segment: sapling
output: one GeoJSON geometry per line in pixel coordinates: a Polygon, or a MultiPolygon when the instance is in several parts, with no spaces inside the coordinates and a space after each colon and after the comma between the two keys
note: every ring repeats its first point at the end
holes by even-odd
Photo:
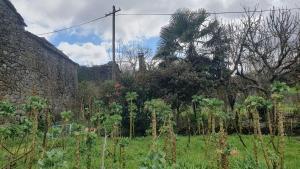
{"type": "Polygon", "coordinates": [[[78,132],[75,133],[76,143],[76,167],[74,168],[79,169],[80,169],[80,144],[81,140],[80,133],[78,132]]]}
{"type": "Polygon", "coordinates": [[[236,103],[234,107],[235,117],[235,129],[240,141],[244,147],[244,148],[248,148],[247,147],[241,135],[243,132],[243,126],[242,122],[243,118],[247,118],[247,114],[246,107],[245,108],[244,104],[236,103]]]}
{"type": "Polygon", "coordinates": [[[169,108],[169,106],[165,104],[165,102],[161,99],[153,99],[149,101],[146,101],[145,104],[145,109],[149,112],[151,113],[151,118],[152,124],[151,122],[152,132],[152,148],[155,148],[155,145],[157,137],[157,114],[158,116],[159,117],[166,112],[169,108]]]}
{"type": "Polygon", "coordinates": [[[129,142],[130,141],[126,138],[121,138],[119,142],[119,148],[120,146],[119,154],[120,152],[119,159],[119,164],[121,169],[126,169],[126,156],[125,147],[128,146],[129,142]]]}
{"type": "Polygon", "coordinates": [[[167,141],[166,145],[170,145],[168,146],[170,150],[166,150],[165,153],[166,153],[166,157],[168,157],[167,161],[168,160],[171,161],[174,166],[176,163],[176,136],[174,132],[174,128],[173,127],[174,123],[172,119],[172,115],[170,114],[168,118],[166,124],[167,134],[166,138],[167,138],[166,142],[167,141]]]}
{"type": "Polygon", "coordinates": [[[131,140],[134,135],[134,129],[135,119],[137,108],[137,107],[134,103],[134,102],[137,98],[138,96],[136,92],[127,92],[125,98],[126,96],[126,100],[128,103],[128,107],[130,123],[129,122],[130,127],[129,131],[130,135],[130,138],[131,140]]]}
{"type": "Polygon", "coordinates": [[[285,146],[284,133],[284,117],[282,107],[283,107],[283,103],[284,95],[288,90],[288,86],[284,83],[279,82],[276,82],[271,86],[272,90],[272,94],[271,98],[272,98],[274,105],[274,110],[276,115],[277,113],[278,122],[277,126],[279,138],[278,153],[279,151],[280,161],[280,169],[283,169],[284,167],[284,150],[285,146]]]}
{"type": "Polygon", "coordinates": [[[122,106],[119,104],[115,102],[113,102],[110,106],[110,111],[111,117],[110,117],[113,121],[114,122],[112,126],[111,136],[114,144],[113,145],[113,161],[116,162],[116,154],[117,146],[119,138],[120,133],[120,127],[122,118],[121,116],[122,110],[122,106]]]}
{"type": "Polygon", "coordinates": [[[73,127],[74,125],[73,130],[75,132],[71,133],[75,136],[76,143],[76,147],[75,158],[76,156],[75,163],[75,167],[76,169],[80,169],[81,153],[80,154],[81,140],[82,136],[84,133],[83,129],[84,127],[82,125],[75,123],[74,122],[73,127]]]}
{"type": "Polygon", "coordinates": [[[204,105],[209,116],[211,124],[210,123],[211,134],[215,134],[216,125],[216,121],[215,117],[217,112],[220,108],[220,105],[224,104],[219,100],[215,98],[205,98],[204,101],[204,105]]]}
{"type": "MultiPolygon", "coordinates": [[[[105,136],[104,137],[104,141],[102,150],[101,165],[101,169],[104,169],[105,165],[104,163],[105,161],[105,155],[107,144],[107,138],[110,132],[112,134],[115,129],[115,125],[116,126],[120,125],[122,118],[120,115],[116,114],[114,115],[106,114],[103,123],[103,127],[105,136]]],[[[115,141],[114,143],[113,151],[114,150],[116,149],[115,145],[115,141]]],[[[115,158],[113,155],[113,160],[114,162],[115,158]]]]}
{"type": "Polygon", "coordinates": [[[92,161],[92,150],[93,150],[92,148],[96,141],[97,136],[95,132],[96,131],[92,131],[88,130],[86,131],[85,132],[85,143],[87,148],[86,153],[87,151],[86,156],[86,167],[87,169],[91,169],[92,161]]]}
{"type": "Polygon", "coordinates": [[[256,162],[257,167],[258,165],[258,150],[257,143],[259,142],[261,146],[266,164],[268,168],[269,169],[271,168],[271,162],[268,156],[268,153],[266,149],[263,141],[260,123],[260,117],[258,111],[258,109],[260,109],[264,107],[265,102],[266,102],[264,98],[257,96],[248,96],[246,99],[244,104],[246,105],[248,111],[252,114],[253,120],[254,138],[254,144],[253,149],[254,155],[256,162]]]}
{"type": "Polygon", "coordinates": [[[188,107],[184,107],[184,109],[182,113],[180,114],[187,119],[188,131],[187,129],[188,133],[188,142],[187,147],[189,147],[191,142],[191,118],[193,111],[192,107],[190,106],[186,106],[188,107]]]}
{"type": "Polygon", "coordinates": [[[237,129],[236,127],[238,133],[242,133],[243,128],[242,121],[243,114],[245,117],[246,112],[245,114],[246,110],[245,112],[245,106],[242,104],[236,103],[234,107],[235,117],[236,123],[235,121],[236,125],[237,129]]]}
{"type": "Polygon", "coordinates": [[[213,148],[217,146],[213,144],[215,144],[218,144],[219,147],[218,151],[220,155],[219,160],[219,164],[220,168],[228,168],[228,164],[227,153],[226,154],[225,150],[227,147],[227,139],[226,134],[224,128],[224,118],[225,114],[223,110],[224,108],[223,109],[224,102],[218,99],[214,98],[204,98],[203,101],[204,112],[206,112],[208,117],[208,125],[210,125],[209,129],[209,134],[205,139],[206,146],[205,147],[205,155],[209,158],[211,167],[214,167],[215,163],[214,159],[217,158],[216,154],[209,153],[209,147],[213,148]],[[219,134],[219,138],[216,137],[218,136],[215,134],[216,124],[216,120],[219,119],[219,128],[220,126],[219,134]],[[217,139],[220,141],[217,143],[217,139]]]}
{"type": "Polygon", "coordinates": [[[47,136],[48,130],[51,124],[51,120],[49,119],[51,119],[49,111],[49,110],[48,108],[45,112],[44,122],[45,124],[43,136],[43,153],[45,152],[47,145],[47,136]]]}
{"type": "Polygon", "coordinates": [[[72,117],[72,112],[70,111],[63,111],[62,113],[61,111],[61,116],[63,120],[62,127],[62,131],[61,135],[62,137],[63,149],[65,149],[65,133],[64,131],[67,124],[70,120],[72,117]]]}
{"type": "Polygon", "coordinates": [[[152,132],[151,130],[152,136],[152,142],[153,144],[156,140],[157,136],[157,130],[156,125],[157,127],[156,111],[156,102],[158,102],[158,100],[154,100],[153,98],[153,100],[145,102],[145,109],[151,112],[151,122],[152,120],[151,124],[152,132]]]}
{"type": "Polygon", "coordinates": [[[38,96],[33,96],[29,97],[24,107],[25,107],[25,110],[30,113],[29,116],[31,117],[33,124],[32,134],[31,147],[31,151],[29,161],[29,167],[27,168],[31,169],[34,161],[35,160],[36,150],[37,139],[38,127],[38,119],[39,113],[43,111],[47,104],[47,101],[44,99],[38,96]]]}
{"type": "Polygon", "coordinates": [[[227,139],[227,135],[224,128],[224,124],[227,119],[229,119],[227,112],[223,111],[224,107],[224,102],[220,100],[216,99],[215,98],[214,103],[215,107],[214,112],[219,121],[219,141],[220,157],[219,161],[220,161],[219,165],[221,169],[228,169],[229,167],[229,162],[228,157],[230,152],[228,149],[227,139]]]}
{"type": "Polygon", "coordinates": [[[201,128],[202,130],[202,131],[203,136],[205,131],[204,127],[204,123],[203,121],[204,119],[204,115],[202,111],[204,106],[204,97],[200,95],[201,96],[196,95],[192,96],[192,99],[193,109],[195,113],[197,123],[198,131],[199,136],[201,133],[201,128]]]}
{"type": "Polygon", "coordinates": [[[172,110],[170,105],[166,104],[163,100],[159,99],[153,99],[150,101],[145,102],[145,109],[150,112],[151,112],[152,124],[151,123],[152,129],[152,146],[150,152],[150,153],[154,153],[158,151],[156,144],[157,144],[157,121],[159,121],[163,123],[163,124],[159,131],[160,131],[160,135],[164,134],[165,135],[164,144],[163,150],[165,151],[165,159],[170,163],[172,162],[173,164],[176,163],[176,139],[173,128],[172,114],[172,110]]]}
{"type": "Polygon", "coordinates": [[[99,131],[100,132],[101,126],[103,122],[104,118],[104,114],[108,112],[107,111],[106,106],[105,106],[103,101],[101,100],[94,100],[93,106],[94,108],[94,112],[91,118],[91,120],[94,126],[98,132],[98,134],[100,134],[99,131]]]}
{"type": "MultiPolygon", "coordinates": [[[[174,138],[173,126],[172,115],[172,111],[171,106],[170,106],[166,104],[161,104],[159,111],[159,118],[163,123],[162,127],[160,127],[160,135],[164,134],[165,139],[164,140],[164,145],[163,149],[166,155],[165,157],[167,162],[172,163],[176,162],[176,146],[174,150],[174,139],[176,139],[177,138],[174,138]]],[[[176,145],[176,140],[175,141],[175,147],[176,145]]]]}

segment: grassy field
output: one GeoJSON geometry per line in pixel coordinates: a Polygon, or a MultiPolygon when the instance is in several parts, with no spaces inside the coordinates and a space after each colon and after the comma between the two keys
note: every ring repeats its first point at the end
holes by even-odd
{"type": "MultiPolygon", "coordinates": [[[[217,157],[216,147],[213,145],[209,145],[205,144],[204,138],[200,136],[195,136],[191,137],[191,143],[188,147],[188,137],[178,136],[177,139],[177,163],[189,169],[198,168],[203,164],[216,163],[217,157]]],[[[138,169],[141,164],[145,159],[149,151],[151,143],[151,137],[139,137],[130,141],[125,150],[126,158],[126,169],[138,169]]],[[[246,150],[237,136],[230,136],[228,142],[232,149],[237,149],[235,155],[230,156],[230,168],[234,168],[235,164],[246,157],[247,155],[252,153],[252,144],[253,136],[242,136],[247,146],[246,150]]],[[[300,165],[300,137],[286,137],[286,169],[299,169],[300,165]]],[[[61,147],[60,149],[64,154],[63,161],[66,161],[68,168],[72,169],[74,167],[76,159],[76,140],[72,138],[68,138],[66,142],[66,149],[63,152],[61,147]]],[[[99,138],[95,144],[93,145],[91,154],[92,156],[91,168],[93,169],[100,168],[101,160],[102,142],[103,138],[99,138]]],[[[107,169],[117,168],[119,166],[118,159],[114,165],[111,159],[112,143],[109,139],[107,150],[108,148],[107,158],[105,161],[107,169]]],[[[80,159],[81,167],[85,169],[87,152],[85,151],[83,145],[80,159]]],[[[0,166],[3,166],[6,162],[4,151],[1,149],[0,156],[0,166]]],[[[17,167],[19,169],[24,168],[24,160],[21,160],[17,167]]],[[[262,152],[260,153],[260,161],[264,164],[262,152]]],[[[162,138],[159,141],[159,147],[162,147],[163,143],[162,138]]],[[[267,140],[270,138],[264,138],[267,140]]],[[[34,168],[38,168],[35,165],[34,168]]]]}

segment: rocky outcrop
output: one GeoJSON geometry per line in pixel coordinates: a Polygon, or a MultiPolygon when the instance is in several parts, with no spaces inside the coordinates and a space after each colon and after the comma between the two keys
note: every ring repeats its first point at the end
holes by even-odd
{"type": "Polygon", "coordinates": [[[17,12],[11,3],[7,0],[0,0],[0,99],[6,99],[16,103],[23,103],[27,96],[31,96],[34,91],[39,95],[47,99],[53,112],[58,113],[64,110],[73,110],[76,106],[76,99],[78,82],[77,73],[78,65],[70,59],[46,40],[30,33],[23,28],[26,26],[22,17],[17,12]]]}

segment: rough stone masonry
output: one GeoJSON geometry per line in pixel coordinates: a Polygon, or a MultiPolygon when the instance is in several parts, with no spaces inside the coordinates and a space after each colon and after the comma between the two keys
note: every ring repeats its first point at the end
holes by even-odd
{"type": "Polygon", "coordinates": [[[71,60],[64,54],[47,41],[44,39],[30,33],[25,30],[26,25],[23,19],[13,6],[9,0],[0,0],[0,100],[5,99],[15,103],[24,103],[25,99],[35,91],[39,95],[47,99],[50,105],[50,108],[55,114],[65,110],[73,110],[76,106],[76,96],[78,83],[77,74],[78,65],[71,60]]]}

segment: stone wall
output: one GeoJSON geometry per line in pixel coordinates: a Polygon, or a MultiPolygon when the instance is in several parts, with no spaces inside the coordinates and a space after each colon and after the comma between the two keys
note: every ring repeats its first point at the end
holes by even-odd
{"type": "Polygon", "coordinates": [[[34,90],[39,95],[47,99],[51,106],[52,111],[55,113],[65,110],[75,109],[76,105],[76,99],[78,82],[77,77],[77,71],[78,65],[72,61],[65,55],[44,39],[36,36],[24,30],[25,24],[22,17],[17,13],[15,9],[8,0],[0,0],[0,99],[6,99],[16,103],[23,103],[27,96],[31,96],[34,90]]]}
{"type": "MultiPolygon", "coordinates": [[[[112,66],[113,62],[109,62],[109,63],[103,65],[99,65],[90,67],[84,66],[80,66],[78,72],[78,77],[79,81],[93,81],[102,82],[106,80],[111,80],[112,78],[112,66]]],[[[116,66],[117,70],[117,80],[120,76],[120,72],[121,73],[119,68],[117,64],[116,66]]]]}

